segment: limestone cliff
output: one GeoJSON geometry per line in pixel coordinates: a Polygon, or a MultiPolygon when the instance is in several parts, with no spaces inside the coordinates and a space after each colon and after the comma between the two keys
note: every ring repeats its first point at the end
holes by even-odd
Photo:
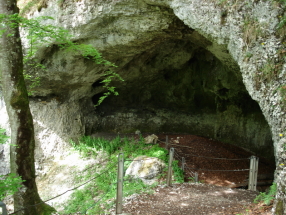
{"type": "Polygon", "coordinates": [[[98,109],[93,106],[104,91],[100,83],[102,73],[106,69],[83,58],[60,50],[56,44],[40,50],[36,56],[48,69],[38,72],[41,79],[41,85],[30,101],[36,126],[38,146],[37,159],[52,156],[54,151],[61,152],[69,139],[99,131],[132,132],[138,129],[144,132],[181,132],[195,134],[217,139],[246,148],[262,156],[271,158],[275,156],[277,165],[276,176],[278,187],[276,213],[281,214],[286,213],[285,188],[286,184],[285,123],[285,90],[286,82],[285,75],[286,69],[285,60],[285,27],[278,30],[278,26],[284,13],[284,7],[280,2],[249,0],[242,1],[194,0],[103,0],[59,1],[41,1],[25,13],[27,17],[48,16],[54,17],[52,24],[69,29],[74,36],[73,40],[80,43],[91,44],[101,52],[104,57],[118,66],[116,71],[125,79],[124,83],[113,83],[119,91],[120,96],[108,98],[98,109]]]}

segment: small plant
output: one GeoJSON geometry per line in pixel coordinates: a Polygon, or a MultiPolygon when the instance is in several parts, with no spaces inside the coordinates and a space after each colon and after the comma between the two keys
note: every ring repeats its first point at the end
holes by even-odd
{"type": "Polygon", "coordinates": [[[266,32],[263,29],[269,24],[265,23],[260,23],[258,20],[251,17],[246,17],[243,23],[242,29],[243,33],[243,39],[246,45],[248,46],[257,40],[258,37],[260,37],[264,36],[266,32]]]}
{"type": "Polygon", "coordinates": [[[172,166],[173,170],[176,184],[177,183],[183,183],[184,181],[184,175],[182,170],[178,165],[178,161],[176,160],[174,161],[173,162],[172,166]]]}
{"type": "Polygon", "coordinates": [[[22,177],[15,176],[17,175],[10,173],[12,174],[10,174],[6,176],[0,176],[0,200],[3,200],[6,196],[11,195],[12,195],[17,192],[20,187],[21,187],[21,183],[24,182],[21,178],[22,177]]]}
{"type": "Polygon", "coordinates": [[[286,106],[286,86],[282,86],[279,88],[282,100],[283,107],[284,106],[286,106]]]}
{"type": "Polygon", "coordinates": [[[245,56],[246,58],[250,58],[254,55],[252,53],[248,52],[247,52],[245,56]]]}
{"type": "MultiPolygon", "coordinates": [[[[14,174],[10,174],[6,176],[4,176],[0,175],[0,200],[3,200],[5,196],[10,195],[12,195],[18,191],[18,190],[21,186],[21,184],[23,181],[22,179],[14,174]]],[[[5,144],[9,138],[5,133],[5,129],[0,128],[0,144],[5,144]]]]}
{"type": "Polygon", "coordinates": [[[0,128],[0,144],[5,144],[6,142],[9,138],[10,137],[6,135],[6,131],[7,130],[0,128]]]}
{"type": "Polygon", "coordinates": [[[270,190],[267,192],[260,192],[260,194],[254,199],[254,203],[258,203],[258,202],[262,201],[265,203],[263,204],[270,205],[272,201],[273,200],[274,200],[277,190],[277,186],[274,182],[272,186],[270,186],[270,190]]]}

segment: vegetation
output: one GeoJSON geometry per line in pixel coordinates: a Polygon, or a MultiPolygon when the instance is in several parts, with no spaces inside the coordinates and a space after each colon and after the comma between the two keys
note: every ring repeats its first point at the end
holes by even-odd
{"type": "MultiPolygon", "coordinates": [[[[14,174],[10,174],[6,176],[1,176],[0,174],[0,200],[3,200],[6,196],[11,195],[12,195],[18,191],[18,190],[21,186],[21,183],[24,181],[20,178],[22,177],[18,177],[14,174]]],[[[5,129],[0,128],[0,144],[5,144],[9,138],[6,134],[5,136],[5,129]]]]}
{"type": "MultiPolygon", "coordinates": [[[[24,75],[26,83],[29,83],[28,88],[28,93],[30,96],[33,95],[35,87],[40,86],[40,79],[38,76],[40,70],[45,70],[45,66],[43,64],[39,63],[40,59],[35,58],[36,53],[39,48],[45,46],[49,47],[53,44],[55,44],[65,51],[70,52],[75,55],[79,55],[87,59],[91,60],[97,64],[101,64],[107,67],[106,71],[102,74],[103,78],[101,82],[106,91],[99,99],[95,106],[100,105],[107,96],[112,95],[118,95],[118,93],[113,86],[110,85],[113,79],[117,79],[121,81],[124,81],[119,74],[116,73],[111,69],[117,66],[116,65],[104,59],[98,51],[92,46],[88,44],[79,44],[71,40],[72,36],[68,31],[63,28],[47,24],[46,25],[42,24],[42,21],[52,20],[52,17],[44,16],[32,19],[27,19],[22,17],[17,14],[9,15],[0,14],[0,21],[3,22],[5,21],[11,28],[15,28],[19,26],[24,29],[27,34],[27,38],[29,42],[27,50],[23,57],[24,68],[24,75]]],[[[0,29],[0,37],[5,31],[5,29],[0,29]]]]}
{"type": "Polygon", "coordinates": [[[254,199],[254,203],[258,203],[259,201],[263,201],[265,205],[270,205],[270,204],[275,198],[276,193],[277,191],[277,187],[276,183],[272,183],[274,184],[271,186],[269,191],[267,192],[260,192],[260,194],[254,199]]]}
{"type": "MultiPolygon", "coordinates": [[[[100,168],[99,166],[92,168],[83,176],[79,176],[81,182],[84,180],[89,180],[94,177],[97,177],[82,189],[75,191],[70,200],[66,205],[62,214],[74,214],[78,212],[86,214],[103,214],[105,210],[109,209],[114,203],[116,193],[117,171],[117,157],[119,152],[123,152],[125,161],[124,168],[127,169],[133,159],[139,156],[144,155],[152,157],[157,157],[163,160],[167,164],[168,160],[167,151],[157,145],[145,145],[143,138],[136,140],[126,138],[122,139],[118,137],[110,141],[103,139],[96,139],[89,137],[84,137],[77,143],[72,143],[75,150],[80,151],[83,157],[92,157],[97,155],[100,151],[106,152],[109,158],[105,168],[99,169],[94,168],[100,168]]],[[[125,197],[135,193],[152,192],[151,188],[157,185],[157,184],[150,186],[146,185],[139,179],[135,179],[125,176],[123,192],[125,197]]],[[[175,182],[183,182],[183,177],[182,172],[175,161],[173,165],[174,175],[175,182]]],[[[167,167],[163,172],[163,174],[159,176],[159,180],[164,184],[167,167]]]]}

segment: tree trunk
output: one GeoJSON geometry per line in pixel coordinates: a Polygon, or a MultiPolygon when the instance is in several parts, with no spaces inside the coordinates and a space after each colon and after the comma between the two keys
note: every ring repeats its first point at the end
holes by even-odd
{"type": "MultiPolygon", "coordinates": [[[[9,118],[11,129],[11,144],[16,146],[11,148],[11,171],[22,177],[24,181],[23,186],[20,190],[14,197],[15,211],[25,208],[26,209],[16,214],[33,215],[51,214],[54,209],[43,203],[38,194],[35,179],[34,152],[35,145],[33,121],[29,106],[28,96],[23,75],[23,59],[21,42],[18,28],[13,29],[4,23],[4,28],[6,31],[0,39],[0,71],[2,74],[2,79],[3,93],[9,118]],[[31,206],[36,204],[36,206],[31,206]]],[[[19,12],[16,4],[16,0],[0,0],[0,14],[12,15],[19,12]]]]}

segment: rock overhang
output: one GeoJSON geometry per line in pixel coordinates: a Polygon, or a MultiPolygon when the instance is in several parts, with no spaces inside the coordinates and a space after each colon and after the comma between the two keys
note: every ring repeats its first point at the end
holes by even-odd
{"type": "MultiPolygon", "coordinates": [[[[116,130],[121,132],[132,131],[140,128],[148,132],[164,130],[189,133],[194,133],[212,138],[220,139],[230,143],[235,140],[242,139],[242,146],[251,150],[262,152],[265,148],[273,148],[269,128],[259,107],[250,97],[244,85],[249,85],[241,71],[241,59],[235,49],[241,48],[241,38],[233,42],[231,31],[222,35],[229,27],[235,35],[238,31],[240,26],[234,26],[227,23],[219,23],[223,17],[220,9],[214,9],[212,20],[208,19],[209,24],[205,25],[206,20],[201,20],[195,23],[184,12],[187,8],[198,7],[199,3],[195,1],[185,1],[180,4],[176,1],[140,1],[136,3],[132,1],[111,1],[92,5],[88,2],[66,2],[60,6],[54,2],[50,3],[57,8],[58,13],[55,21],[57,25],[68,27],[74,34],[74,40],[82,43],[91,44],[100,50],[104,57],[118,66],[115,70],[125,79],[125,83],[113,82],[121,95],[108,98],[101,107],[97,108],[95,115],[86,120],[87,124],[85,129],[87,134],[98,129],[116,130]],[[119,112],[127,112],[132,109],[134,119],[123,117],[119,112]],[[178,115],[182,118],[179,122],[171,122],[171,118],[178,115]],[[83,12],[84,8],[81,4],[88,4],[87,11],[83,12]],[[119,113],[118,124],[114,120],[119,113]],[[255,147],[247,147],[252,141],[255,147]],[[129,6],[122,11],[123,4],[129,6]],[[168,116],[160,112],[171,112],[168,116]],[[157,119],[147,120],[150,116],[157,119]],[[216,33],[209,32],[214,29],[216,33]],[[255,127],[258,131],[255,135],[255,127]]],[[[82,113],[94,113],[94,104],[104,91],[99,82],[106,67],[98,65],[78,56],[60,50],[55,46],[41,51],[37,56],[42,56],[42,62],[47,65],[47,71],[42,73],[42,85],[37,91],[37,97],[47,97],[47,102],[51,97],[60,98],[61,102],[70,100],[79,101],[84,104],[82,113]]],[[[54,8],[50,6],[35,15],[46,15],[54,8]]],[[[210,11],[210,4],[202,3],[202,10],[210,11]]]]}

